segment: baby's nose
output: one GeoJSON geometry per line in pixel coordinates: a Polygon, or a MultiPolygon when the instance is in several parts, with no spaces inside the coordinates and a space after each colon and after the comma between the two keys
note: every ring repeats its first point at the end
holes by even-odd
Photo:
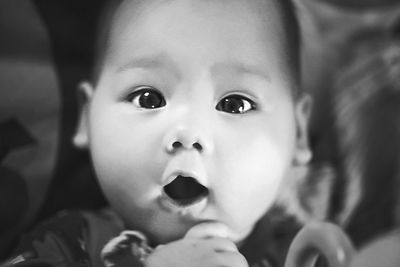
{"type": "Polygon", "coordinates": [[[173,149],[186,148],[184,149],[189,149],[193,148],[199,151],[200,153],[203,149],[203,146],[198,142],[193,142],[191,145],[191,141],[182,143],[181,141],[176,141],[172,143],[172,147],[171,152],[173,149]]]}
{"type": "Polygon", "coordinates": [[[186,128],[178,127],[166,134],[166,137],[164,142],[167,152],[172,153],[181,150],[194,150],[200,153],[208,153],[212,151],[212,146],[211,141],[207,134],[205,129],[201,130],[190,129],[186,128]]]}

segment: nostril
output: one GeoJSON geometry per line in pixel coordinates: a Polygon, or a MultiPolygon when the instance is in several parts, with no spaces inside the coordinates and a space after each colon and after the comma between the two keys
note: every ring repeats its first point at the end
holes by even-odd
{"type": "Polygon", "coordinates": [[[174,143],[173,141],[172,147],[174,148],[178,148],[182,147],[182,145],[179,141],[175,141],[174,143]]]}
{"type": "MultiPolygon", "coordinates": [[[[176,141],[172,143],[172,149],[176,149],[184,147],[183,146],[183,144],[181,142],[177,141],[176,141]]],[[[203,149],[202,145],[200,143],[196,142],[192,144],[193,148],[199,151],[202,151],[203,149]]]]}
{"type": "Polygon", "coordinates": [[[202,151],[203,149],[203,147],[201,146],[202,145],[197,142],[193,144],[193,147],[199,151],[202,151]]]}

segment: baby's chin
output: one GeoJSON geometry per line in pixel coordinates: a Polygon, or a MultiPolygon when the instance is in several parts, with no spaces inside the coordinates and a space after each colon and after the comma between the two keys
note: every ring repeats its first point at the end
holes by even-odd
{"type": "Polygon", "coordinates": [[[157,230],[149,232],[149,238],[155,243],[152,245],[166,244],[178,240],[186,238],[194,238],[198,239],[213,238],[225,238],[230,240],[234,243],[239,247],[247,237],[250,232],[249,230],[244,233],[239,234],[231,230],[226,224],[214,221],[208,221],[204,222],[197,223],[189,227],[182,227],[178,229],[169,229],[169,232],[166,227],[157,227],[157,230]],[[159,229],[164,229],[160,233],[159,229]]]}
{"type": "Polygon", "coordinates": [[[154,246],[170,243],[184,238],[186,234],[192,226],[190,225],[180,224],[168,222],[158,223],[154,223],[138,226],[140,225],[133,225],[127,228],[134,230],[138,230],[146,235],[151,246],[154,246]]]}
{"type": "Polygon", "coordinates": [[[198,238],[198,239],[215,237],[222,238],[226,238],[239,245],[244,238],[230,230],[229,227],[222,223],[216,222],[203,222],[191,224],[181,224],[183,225],[168,223],[163,223],[157,224],[147,225],[144,227],[129,227],[129,228],[141,231],[146,235],[151,246],[156,247],[156,246],[169,243],[186,238],[198,238]]]}

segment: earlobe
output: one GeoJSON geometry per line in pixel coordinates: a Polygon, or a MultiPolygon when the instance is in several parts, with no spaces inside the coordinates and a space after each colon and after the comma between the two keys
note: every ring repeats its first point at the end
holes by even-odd
{"type": "Polygon", "coordinates": [[[76,131],[73,138],[73,144],[78,148],[83,149],[87,148],[89,144],[88,125],[88,106],[93,94],[93,86],[88,82],[81,82],[78,86],[78,102],[80,106],[80,117],[79,115],[76,131]]]}
{"type": "Polygon", "coordinates": [[[312,100],[309,94],[303,94],[298,100],[295,108],[297,127],[297,140],[296,149],[294,157],[294,164],[299,166],[300,165],[305,165],[309,163],[312,157],[312,153],[309,145],[308,134],[308,129],[310,117],[312,109],[312,100]]]}

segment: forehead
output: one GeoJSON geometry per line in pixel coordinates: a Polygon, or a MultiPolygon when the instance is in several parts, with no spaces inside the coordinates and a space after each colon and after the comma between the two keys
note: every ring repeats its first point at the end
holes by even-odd
{"type": "MultiPolygon", "coordinates": [[[[172,30],[184,32],[187,27],[186,22],[189,22],[194,29],[193,34],[187,35],[187,39],[192,38],[198,33],[199,38],[205,37],[213,37],[212,33],[217,33],[218,37],[225,36],[234,35],[233,31],[238,32],[243,35],[268,35],[266,41],[270,43],[276,42],[282,38],[282,30],[281,15],[276,5],[275,1],[271,0],[124,0],[114,14],[111,24],[110,41],[110,46],[120,43],[125,37],[121,38],[122,34],[135,35],[145,28],[146,33],[151,33],[148,31],[164,30],[168,34],[168,26],[172,30]],[[166,23],[164,29],[155,26],[162,21],[166,23]]],[[[171,34],[170,38],[175,37],[171,34]]]]}
{"type": "Polygon", "coordinates": [[[110,32],[108,50],[105,56],[106,65],[113,65],[121,68],[134,58],[140,59],[149,55],[165,53],[172,59],[180,57],[194,59],[193,54],[199,55],[195,59],[200,61],[211,60],[210,64],[231,62],[257,70],[252,67],[258,64],[261,69],[267,66],[263,63],[273,64],[270,71],[275,71],[279,74],[283,70],[278,68],[285,65],[283,58],[283,49],[281,44],[282,28],[280,21],[280,15],[274,1],[265,0],[131,0],[127,0],[122,2],[114,15],[110,32]]]}
{"type": "Polygon", "coordinates": [[[279,16],[280,12],[278,6],[280,6],[278,0],[116,0],[110,6],[114,14],[115,11],[114,21],[118,20],[122,21],[126,18],[137,18],[164,6],[172,5],[176,3],[181,7],[185,7],[194,10],[204,8],[210,12],[217,11],[221,8],[228,13],[232,13],[235,9],[239,8],[240,13],[244,14],[248,11],[251,10],[253,16],[257,14],[267,18],[271,16],[273,13],[279,16]]]}

